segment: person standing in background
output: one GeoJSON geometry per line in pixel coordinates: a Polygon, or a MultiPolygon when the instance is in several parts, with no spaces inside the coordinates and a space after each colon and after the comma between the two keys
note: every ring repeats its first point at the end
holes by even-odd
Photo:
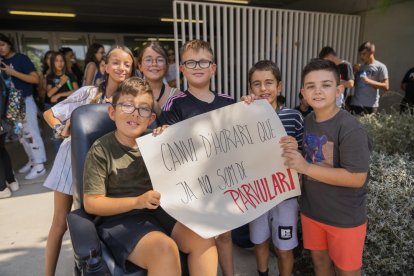
{"type": "Polygon", "coordinates": [[[34,179],[45,174],[46,170],[44,166],[46,159],[45,147],[39,129],[37,115],[37,108],[32,94],[34,86],[39,83],[39,77],[33,64],[29,58],[25,55],[20,53],[16,53],[14,49],[14,45],[8,37],[0,33],[0,56],[2,59],[0,68],[6,84],[9,88],[13,85],[17,90],[21,90],[25,99],[25,117],[23,121],[22,130],[23,135],[20,140],[29,159],[27,164],[19,170],[19,173],[27,173],[24,179],[34,179]]]}
{"type": "Polygon", "coordinates": [[[319,58],[322,59],[329,60],[333,62],[338,66],[340,73],[340,82],[345,88],[344,92],[336,100],[336,105],[340,108],[345,107],[346,99],[350,95],[350,91],[354,86],[354,75],[353,71],[352,66],[349,62],[338,57],[336,53],[333,48],[329,46],[324,46],[321,50],[319,54],[319,58]]]}
{"type": "Polygon", "coordinates": [[[66,61],[67,71],[67,72],[71,73],[75,75],[77,79],[77,84],[82,83],[84,74],[80,68],[79,64],[76,62],[76,58],[72,48],[66,47],[62,47],[58,50],[64,55],[66,61]]]}
{"type": "Polygon", "coordinates": [[[382,89],[388,92],[389,88],[388,71],[386,66],[374,58],[375,50],[375,45],[371,42],[367,41],[360,45],[359,50],[358,48],[360,58],[363,64],[360,67],[358,72],[356,72],[356,83],[354,96],[352,97],[351,104],[351,109],[356,115],[370,114],[377,111],[379,104],[379,89],[382,89]]]}
{"type": "Polygon", "coordinates": [[[405,95],[401,104],[401,112],[405,112],[408,107],[413,115],[414,107],[414,67],[407,71],[403,79],[401,84],[401,88],[405,93],[405,95]]]}
{"type": "Polygon", "coordinates": [[[169,49],[167,50],[168,62],[168,70],[166,76],[165,75],[166,80],[171,87],[176,87],[176,78],[177,70],[175,58],[175,54],[174,49],[169,49]]]}
{"type": "Polygon", "coordinates": [[[6,90],[6,86],[4,80],[0,75],[0,199],[11,197],[12,193],[19,189],[19,184],[16,178],[15,178],[10,157],[5,146],[5,141],[8,131],[9,127],[6,121],[6,95],[2,92],[6,90]]]}
{"type": "Polygon", "coordinates": [[[89,85],[95,85],[96,80],[99,72],[99,76],[101,76],[100,73],[99,69],[100,63],[103,59],[105,52],[103,45],[102,45],[98,43],[94,43],[89,46],[85,59],[85,61],[84,76],[82,86],[89,85]]]}

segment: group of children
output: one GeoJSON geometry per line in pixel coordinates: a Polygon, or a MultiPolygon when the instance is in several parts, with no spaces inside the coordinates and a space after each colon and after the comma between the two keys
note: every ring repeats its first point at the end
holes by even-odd
{"type": "MultiPolygon", "coordinates": [[[[235,103],[234,98],[210,91],[210,81],[216,70],[213,52],[207,41],[193,40],[184,44],[180,53],[180,70],[188,82],[188,89],[182,92],[172,89],[162,82],[166,66],[166,58],[156,45],[148,46],[139,58],[139,67],[146,80],[134,76],[134,60],[131,52],[125,48],[114,48],[109,52],[105,61],[105,80],[99,88],[83,87],[45,113],[45,119],[58,135],[68,136],[60,148],[56,159],[68,161],[66,168],[60,168],[55,164],[45,185],[55,190],[55,213],[46,248],[46,275],[53,275],[63,234],[66,230],[65,217],[70,210],[72,202],[70,172],[70,153],[69,119],[71,113],[77,106],[93,102],[110,102],[108,109],[109,116],[116,123],[116,130],[98,139],[91,148],[85,162],[84,187],[84,203],[86,211],[102,218],[97,226],[99,235],[111,250],[118,264],[125,268],[128,261],[148,270],[148,275],[180,275],[181,269],[179,250],[188,254],[188,269],[191,275],[216,275],[218,262],[224,275],[234,275],[231,232],[223,233],[215,239],[203,239],[170,216],[159,206],[162,195],[153,190],[151,182],[136,141],[156,120],[158,127],[153,130],[154,135],[161,135],[166,126],[235,103]]],[[[316,275],[361,275],[362,254],[366,230],[366,214],[365,201],[370,149],[367,133],[353,116],[335,106],[336,99],[343,91],[337,66],[330,61],[314,59],[303,70],[303,87],[300,94],[314,110],[304,120],[299,111],[278,106],[276,98],[282,90],[281,72],[273,61],[258,61],[248,73],[250,95],[241,98],[247,104],[257,99],[267,99],[281,120],[288,135],[280,140],[286,166],[302,174],[302,196],[284,201],[249,224],[251,241],[255,244],[258,275],[268,275],[269,244],[271,239],[278,257],[278,267],[280,275],[291,275],[293,271],[293,249],[298,245],[297,226],[300,209],[303,232],[304,247],[311,250],[316,275]]]]}

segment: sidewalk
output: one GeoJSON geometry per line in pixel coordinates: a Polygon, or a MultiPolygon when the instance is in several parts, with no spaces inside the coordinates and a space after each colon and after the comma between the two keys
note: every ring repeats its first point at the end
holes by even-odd
{"type": "MultiPolygon", "coordinates": [[[[44,251],[48,233],[53,214],[53,192],[41,186],[47,175],[34,180],[24,180],[24,174],[15,173],[20,185],[20,190],[13,193],[12,197],[0,200],[0,238],[0,276],[9,276],[44,275],[44,251]]],[[[252,276],[257,275],[254,253],[252,249],[247,250],[234,246],[235,276],[252,276]]],[[[56,274],[58,276],[68,276],[73,275],[72,271],[73,263],[73,254],[69,236],[67,233],[64,237],[60,256],[56,274]]],[[[7,144],[7,148],[11,156],[14,169],[16,171],[27,162],[25,154],[21,145],[17,142],[7,144]]],[[[270,270],[270,275],[277,275],[276,260],[275,256],[271,253],[269,266],[270,270]]],[[[47,149],[48,161],[46,165],[47,171],[51,171],[52,161],[51,145],[47,144],[47,137],[45,140],[47,149]]]]}

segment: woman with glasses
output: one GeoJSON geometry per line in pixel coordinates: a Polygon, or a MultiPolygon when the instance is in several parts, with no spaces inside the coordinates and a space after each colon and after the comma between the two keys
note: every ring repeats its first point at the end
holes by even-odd
{"type": "MultiPolygon", "coordinates": [[[[177,88],[171,88],[164,80],[167,73],[168,65],[167,63],[168,59],[166,52],[158,42],[152,42],[154,41],[146,43],[139,54],[138,59],[138,63],[139,69],[152,88],[155,102],[154,109],[158,117],[160,114],[163,107],[169,98],[179,92],[177,88]]],[[[155,127],[153,124],[151,127],[155,127]]]]}
{"type": "Polygon", "coordinates": [[[127,48],[118,46],[110,50],[106,58],[104,81],[99,87],[89,86],[82,87],[76,91],[64,101],[58,103],[44,113],[45,121],[53,128],[55,137],[65,137],[60,147],[54,162],[53,167],[49,175],[44,184],[44,186],[54,191],[54,214],[46,245],[45,260],[45,275],[55,275],[56,267],[60,251],[63,236],[67,229],[66,220],[66,216],[70,212],[73,200],[72,195],[72,168],[71,164],[70,125],[69,120],[73,110],[82,105],[93,103],[103,103],[112,102],[112,96],[121,82],[133,75],[135,66],[133,55],[131,51],[127,48]]]}
{"type": "Polygon", "coordinates": [[[103,45],[102,45],[98,43],[94,43],[89,46],[89,47],[86,54],[85,61],[84,76],[82,86],[93,85],[95,85],[96,81],[99,77],[100,75],[99,66],[102,59],[104,58],[105,52],[103,45]]]}

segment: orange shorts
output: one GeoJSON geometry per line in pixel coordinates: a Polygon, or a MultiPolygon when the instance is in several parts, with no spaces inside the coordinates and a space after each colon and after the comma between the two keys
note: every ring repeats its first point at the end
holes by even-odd
{"type": "Polygon", "coordinates": [[[304,248],[311,250],[327,250],[331,259],[338,268],[345,271],[351,271],[356,270],[362,267],[362,258],[364,243],[366,235],[367,222],[359,226],[351,228],[340,228],[321,223],[314,220],[301,214],[301,219],[303,235],[304,248]]]}

